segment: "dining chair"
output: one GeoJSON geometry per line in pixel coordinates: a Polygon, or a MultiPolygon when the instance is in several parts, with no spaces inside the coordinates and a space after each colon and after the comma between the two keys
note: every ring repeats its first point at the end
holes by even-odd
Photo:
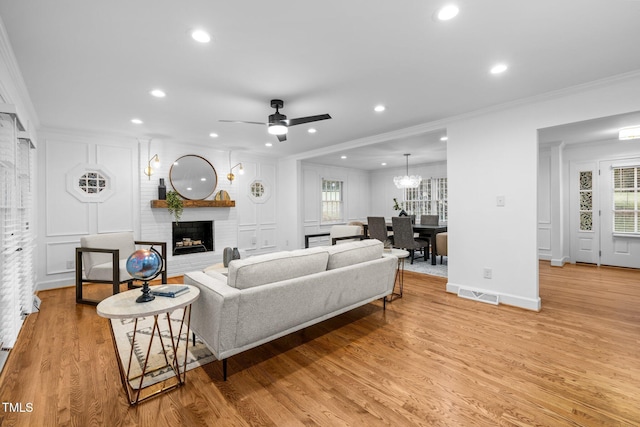
{"type": "Polygon", "coordinates": [[[439,216],[437,215],[421,215],[420,224],[423,225],[439,225],[439,216]]]}
{"type": "MultiPolygon", "coordinates": [[[[439,216],[437,215],[421,215],[420,222],[421,225],[435,225],[435,226],[439,225],[439,216]]],[[[420,234],[417,236],[421,239],[428,241],[430,245],[432,244],[430,235],[420,234]]]]}
{"type": "Polygon", "coordinates": [[[392,217],[392,225],[394,236],[394,247],[400,249],[404,249],[409,251],[411,262],[413,265],[415,251],[416,249],[424,251],[424,259],[427,260],[428,254],[429,241],[414,237],[413,226],[409,217],[392,217]]]}
{"type": "Polygon", "coordinates": [[[368,229],[368,233],[370,238],[378,240],[382,242],[385,248],[393,246],[393,236],[388,233],[386,221],[384,217],[367,217],[368,229]]]}
{"type": "Polygon", "coordinates": [[[440,263],[443,264],[443,257],[448,255],[448,236],[447,232],[444,232],[436,234],[436,251],[438,252],[435,254],[440,256],[440,263]]]}

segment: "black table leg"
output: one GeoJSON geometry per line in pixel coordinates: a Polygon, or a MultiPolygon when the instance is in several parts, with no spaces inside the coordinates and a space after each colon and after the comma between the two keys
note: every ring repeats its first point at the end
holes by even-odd
{"type": "Polygon", "coordinates": [[[436,265],[436,255],[437,251],[436,244],[436,234],[435,232],[430,236],[431,244],[431,263],[432,265],[436,265]]]}

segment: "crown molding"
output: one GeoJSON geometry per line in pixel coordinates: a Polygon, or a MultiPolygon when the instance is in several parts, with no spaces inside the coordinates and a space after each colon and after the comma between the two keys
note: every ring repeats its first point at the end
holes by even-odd
{"type": "Polygon", "coordinates": [[[640,78],[640,69],[629,72],[560,89],[476,110],[393,131],[353,140],[318,149],[296,154],[286,157],[295,160],[301,160],[331,154],[337,152],[384,142],[395,139],[399,139],[430,132],[446,129],[448,124],[518,107],[529,105],[560,98],[617,83],[640,78]]]}
{"type": "MultiPolygon", "coordinates": [[[[10,85],[5,82],[0,82],[0,93],[5,102],[11,104],[15,105],[19,116],[21,116],[23,121],[32,125],[35,131],[40,127],[40,123],[23,78],[2,19],[0,18],[0,61],[5,64],[11,80],[10,85]]],[[[33,129],[27,129],[29,132],[33,129]]]]}

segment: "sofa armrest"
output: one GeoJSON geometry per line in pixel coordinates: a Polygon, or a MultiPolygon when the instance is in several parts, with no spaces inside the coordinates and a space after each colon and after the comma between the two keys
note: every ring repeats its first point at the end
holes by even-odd
{"type": "Polygon", "coordinates": [[[235,347],[236,331],[237,326],[240,296],[241,291],[226,284],[226,277],[218,278],[200,271],[196,271],[184,274],[184,283],[199,287],[201,296],[192,304],[191,328],[194,333],[203,340],[217,358],[224,350],[235,347]]]}

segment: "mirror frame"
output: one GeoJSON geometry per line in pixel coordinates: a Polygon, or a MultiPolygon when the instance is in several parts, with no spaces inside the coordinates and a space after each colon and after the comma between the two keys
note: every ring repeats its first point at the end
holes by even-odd
{"type": "MultiPolygon", "coordinates": [[[[214,193],[218,183],[218,179],[217,172],[213,166],[208,160],[201,156],[197,155],[189,154],[180,157],[174,161],[169,172],[169,178],[171,185],[176,192],[183,198],[187,200],[203,200],[210,196],[214,193]],[[213,173],[213,177],[215,177],[215,181],[213,187],[210,191],[207,188],[203,191],[209,191],[204,197],[193,198],[186,195],[184,195],[188,192],[187,188],[180,185],[176,186],[173,175],[175,174],[174,168],[176,165],[176,163],[180,164],[180,160],[186,158],[192,158],[199,159],[204,163],[204,167],[210,167],[213,173]]],[[[176,177],[176,181],[179,181],[178,177],[176,177]]],[[[183,180],[186,178],[182,178],[183,180]]]]}

